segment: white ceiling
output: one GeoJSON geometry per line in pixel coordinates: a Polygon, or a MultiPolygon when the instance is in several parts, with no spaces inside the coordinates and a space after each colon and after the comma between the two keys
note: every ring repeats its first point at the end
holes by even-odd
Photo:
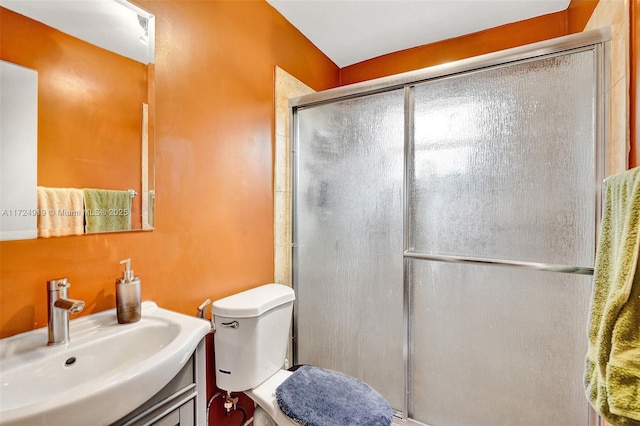
{"type": "Polygon", "coordinates": [[[389,53],[439,41],[530,18],[563,10],[568,7],[570,0],[266,0],[340,68],[389,53]]]}

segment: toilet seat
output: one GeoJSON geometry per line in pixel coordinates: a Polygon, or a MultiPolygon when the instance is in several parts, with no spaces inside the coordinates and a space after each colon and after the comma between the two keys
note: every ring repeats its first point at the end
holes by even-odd
{"type": "Polygon", "coordinates": [[[390,426],[393,421],[393,409],[382,395],[362,381],[339,372],[309,365],[302,365],[276,388],[276,400],[281,411],[295,422],[310,426],[340,426],[344,425],[359,426],[390,426]]]}
{"type": "MultiPolygon", "coordinates": [[[[369,411],[377,413],[375,418],[370,418],[366,424],[391,424],[392,410],[387,401],[376,391],[356,379],[334,371],[322,369],[318,367],[304,366],[295,372],[284,370],[278,371],[264,382],[255,388],[245,392],[252,400],[280,426],[299,426],[304,423],[295,421],[296,415],[289,417],[281,408],[281,404],[287,412],[300,401],[300,392],[293,392],[282,401],[282,387],[286,394],[288,386],[300,378],[303,382],[308,380],[310,375],[319,374],[320,381],[315,376],[311,383],[307,382],[305,389],[310,389],[302,393],[306,395],[313,395],[316,389],[315,394],[322,400],[326,400],[326,395],[333,397],[335,389],[330,390],[319,381],[323,382],[327,379],[340,381],[343,386],[352,389],[347,402],[351,408],[354,403],[359,406],[369,407],[369,411]],[[288,381],[294,373],[299,375],[288,381]],[[281,402],[277,401],[279,395],[281,402]],[[389,422],[385,423],[388,416],[389,422]]],[[[334,424],[358,424],[357,420],[352,422],[347,419],[347,423],[339,422],[334,424]]]]}

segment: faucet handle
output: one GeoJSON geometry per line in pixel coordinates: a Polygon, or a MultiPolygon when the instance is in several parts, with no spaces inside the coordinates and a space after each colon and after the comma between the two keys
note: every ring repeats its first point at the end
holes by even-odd
{"type": "Polygon", "coordinates": [[[56,291],[60,289],[69,288],[70,286],[70,282],[69,284],[68,278],[58,278],[60,279],[56,279],[47,281],[49,291],[56,291]]]}

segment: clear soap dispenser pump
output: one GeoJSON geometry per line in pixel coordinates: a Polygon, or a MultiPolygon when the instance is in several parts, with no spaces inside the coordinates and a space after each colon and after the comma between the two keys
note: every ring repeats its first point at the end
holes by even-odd
{"type": "Polygon", "coordinates": [[[141,282],[139,277],[135,277],[132,269],[131,271],[131,259],[128,258],[121,261],[120,264],[125,264],[125,269],[122,278],[116,280],[116,293],[117,319],[120,324],[133,323],[139,321],[141,317],[141,291],[140,286],[141,282]]]}

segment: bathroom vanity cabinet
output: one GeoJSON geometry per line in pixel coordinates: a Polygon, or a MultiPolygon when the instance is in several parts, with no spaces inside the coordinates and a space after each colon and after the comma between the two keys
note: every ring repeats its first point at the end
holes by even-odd
{"type": "Polygon", "coordinates": [[[111,425],[112,426],[194,426],[203,421],[206,415],[205,403],[204,348],[202,342],[196,351],[178,374],[161,390],[136,410],[111,425]]]}

